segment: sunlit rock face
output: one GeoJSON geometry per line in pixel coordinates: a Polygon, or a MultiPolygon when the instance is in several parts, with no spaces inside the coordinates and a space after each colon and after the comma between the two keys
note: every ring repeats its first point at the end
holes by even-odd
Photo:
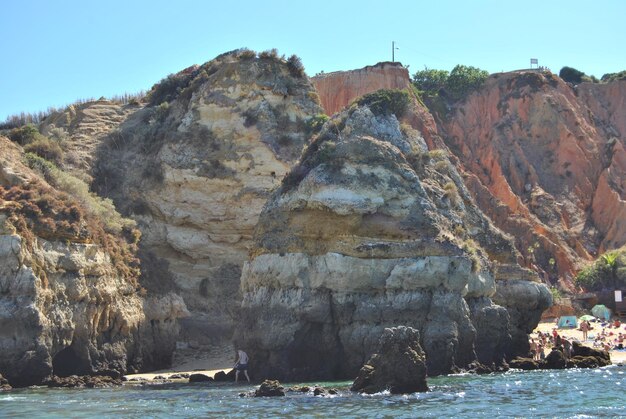
{"type": "MultiPolygon", "coordinates": [[[[177,319],[186,314],[184,301],[173,293],[156,296],[145,295],[137,281],[138,274],[119,265],[120,261],[104,246],[94,241],[92,224],[98,220],[87,220],[78,212],[75,199],[53,188],[40,176],[22,164],[22,149],[5,138],[0,137],[0,242],[0,372],[14,386],[37,385],[50,375],[120,374],[169,366],[178,332],[177,319]],[[55,223],[59,213],[67,214],[67,219],[60,223],[55,223]],[[29,201],[28,196],[37,196],[29,201]]],[[[132,245],[119,241],[129,253],[133,251],[132,245]]]]}
{"type": "Polygon", "coordinates": [[[626,154],[624,149],[626,130],[626,81],[597,84],[586,83],[576,86],[569,85],[553,74],[529,71],[492,75],[481,88],[453,107],[449,115],[439,120],[439,133],[466,173],[466,184],[480,207],[498,227],[514,236],[517,249],[522,253],[525,266],[539,273],[544,281],[557,282],[567,288],[572,286],[571,280],[584,263],[604,251],[619,247],[626,242],[626,224],[622,222],[626,216],[626,154]]]}
{"type": "Polygon", "coordinates": [[[535,277],[515,264],[518,256],[510,241],[477,209],[461,178],[444,153],[428,151],[423,135],[411,125],[420,106],[414,101],[400,121],[394,113],[374,113],[367,105],[353,106],[331,119],[268,201],[259,220],[250,260],[244,265],[241,282],[243,296],[241,321],[237,329],[237,345],[247,348],[254,362],[251,367],[255,376],[288,379],[322,379],[354,377],[375,348],[383,329],[405,324],[418,330],[430,375],[446,373],[478,360],[488,365],[500,365],[511,349],[512,337],[537,324],[541,312],[551,303],[550,294],[543,285],[532,283],[539,293],[508,291],[523,300],[533,314],[526,318],[515,317],[491,300],[500,285],[509,287],[508,279],[526,283],[535,277]]]}
{"type": "Polygon", "coordinates": [[[170,90],[166,81],[152,89],[152,104],[137,112],[122,124],[120,130],[101,148],[95,172],[96,188],[101,194],[112,197],[124,213],[138,221],[143,237],[140,245],[143,264],[152,268],[145,287],[156,292],[172,289],[183,297],[192,315],[183,321],[183,332],[180,339],[207,342],[223,337],[230,338],[240,302],[239,285],[242,266],[251,246],[253,230],[266,200],[298,157],[309,138],[308,120],[323,112],[308,77],[277,57],[257,58],[233,51],[203,65],[189,68],[169,79],[184,80],[183,87],[175,86],[170,90]]]}

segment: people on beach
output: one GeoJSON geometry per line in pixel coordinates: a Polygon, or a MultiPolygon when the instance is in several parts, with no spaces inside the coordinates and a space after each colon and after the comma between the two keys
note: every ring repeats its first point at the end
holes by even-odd
{"type": "Polygon", "coordinates": [[[538,360],[538,346],[534,339],[532,338],[531,337],[530,344],[530,353],[532,357],[533,360],[538,360]]]}
{"type": "Polygon", "coordinates": [[[589,324],[587,321],[583,321],[580,326],[580,330],[582,331],[583,335],[583,341],[586,341],[588,338],[589,324]]]}
{"type": "Polygon", "coordinates": [[[238,382],[239,372],[243,371],[246,378],[249,383],[250,379],[247,371],[249,359],[247,353],[239,349],[236,354],[235,364],[233,368],[236,370],[235,377],[235,382],[238,382]]]}

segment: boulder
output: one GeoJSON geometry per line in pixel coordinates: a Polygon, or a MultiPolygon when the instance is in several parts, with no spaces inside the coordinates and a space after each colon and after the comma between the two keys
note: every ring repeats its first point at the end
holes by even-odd
{"type": "Polygon", "coordinates": [[[265,380],[255,392],[253,397],[268,397],[285,396],[284,387],[276,380],[265,380]]]}
{"type": "Polygon", "coordinates": [[[12,388],[8,381],[0,374],[0,391],[13,389],[12,388]]]}
{"type": "Polygon", "coordinates": [[[567,360],[563,352],[557,348],[553,348],[551,352],[546,356],[545,360],[542,364],[542,368],[549,369],[565,369],[567,366],[567,360]]]}
{"type": "Polygon", "coordinates": [[[574,341],[572,344],[572,357],[593,357],[598,358],[602,366],[611,364],[610,356],[609,352],[602,350],[593,348],[583,345],[578,342],[574,341]]]}
{"type": "MultiPolygon", "coordinates": [[[[189,382],[211,382],[215,379],[207,375],[198,373],[194,373],[196,374],[191,374],[189,377],[189,382]]],[[[173,376],[169,378],[174,378],[173,376]]]]}
{"type": "Polygon", "coordinates": [[[536,361],[530,358],[518,357],[508,362],[509,367],[514,369],[529,370],[535,370],[540,368],[540,364],[536,361]]]}
{"type": "Polygon", "coordinates": [[[233,369],[226,373],[224,371],[220,371],[215,374],[213,378],[214,380],[219,382],[230,381],[234,381],[236,373],[234,369],[233,369]]]}
{"type": "Polygon", "coordinates": [[[425,356],[419,342],[419,331],[410,327],[398,327],[385,329],[380,339],[378,350],[361,369],[351,388],[354,391],[371,394],[387,390],[395,394],[421,392],[427,391],[425,356]]]}

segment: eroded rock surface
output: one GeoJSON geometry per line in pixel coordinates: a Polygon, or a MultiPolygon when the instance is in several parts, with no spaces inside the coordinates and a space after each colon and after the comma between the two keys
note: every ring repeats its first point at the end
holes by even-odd
{"type": "Polygon", "coordinates": [[[154,87],[151,98],[155,103],[133,114],[100,150],[95,172],[97,190],[103,195],[112,197],[123,213],[136,220],[142,233],[141,254],[144,265],[152,267],[141,283],[150,291],[174,290],[181,294],[193,316],[184,320],[183,339],[201,341],[221,336],[230,336],[240,300],[239,287],[241,268],[250,248],[253,230],[265,201],[300,154],[308,138],[307,120],[322,112],[315,92],[306,74],[295,75],[283,59],[269,57],[256,59],[233,51],[201,66],[191,67],[154,87]],[[168,82],[178,81],[179,85],[168,90],[168,82]]]}
{"type": "Polygon", "coordinates": [[[626,227],[622,221],[626,216],[626,194],[625,112],[626,82],[620,81],[601,85],[584,83],[574,88],[551,73],[525,71],[492,75],[480,89],[455,106],[451,113],[439,121],[439,132],[466,172],[465,182],[481,208],[498,227],[514,236],[517,249],[523,254],[525,266],[539,273],[544,281],[555,284],[560,278],[562,287],[573,289],[571,281],[584,262],[609,249],[620,247],[626,240],[626,227]]]}
{"type": "MultiPolygon", "coordinates": [[[[506,288],[510,281],[528,281],[534,278],[516,264],[518,255],[508,238],[492,227],[474,203],[457,172],[442,152],[429,152],[422,134],[407,123],[413,118],[407,115],[404,126],[393,113],[374,114],[367,105],[354,106],[327,122],[318,138],[314,141],[265,206],[255,233],[255,247],[242,272],[243,304],[237,344],[250,350],[254,375],[294,379],[353,377],[373,352],[384,329],[402,324],[419,330],[421,345],[426,353],[429,374],[442,374],[477,360],[488,365],[501,363],[510,349],[511,335],[535,327],[541,312],[552,302],[545,286],[534,283],[537,293],[523,292],[518,296],[532,312],[511,322],[506,308],[493,304],[492,297],[501,283],[506,288]]],[[[412,115],[418,104],[413,101],[407,113],[412,115]]]]}
{"type": "Polygon", "coordinates": [[[109,375],[168,366],[178,331],[177,320],[186,312],[183,300],[173,294],[158,298],[144,297],[137,281],[138,272],[134,261],[132,241],[115,237],[103,231],[103,225],[97,216],[85,212],[76,199],[51,187],[34,172],[22,164],[21,148],[0,136],[0,204],[0,372],[15,386],[38,384],[51,373],[62,376],[104,373],[109,375]]]}
{"type": "Polygon", "coordinates": [[[402,394],[427,391],[425,355],[419,343],[419,332],[413,328],[400,326],[400,327],[385,329],[380,339],[379,346],[375,353],[360,370],[358,375],[351,388],[352,391],[371,394],[388,390],[393,394],[402,394]]]}
{"type": "Polygon", "coordinates": [[[360,96],[382,89],[405,89],[410,87],[410,83],[408,70],[399,63],[382,62],[372,66],[368,66],[361,69],[318,74],[311,78],[326,114],[332,115],[340,111],[360,96]]]}

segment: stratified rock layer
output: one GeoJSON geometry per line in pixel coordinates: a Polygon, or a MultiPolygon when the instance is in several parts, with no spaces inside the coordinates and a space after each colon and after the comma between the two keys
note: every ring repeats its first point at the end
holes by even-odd
{"type": "Polygon", "coordinates": [[[141,110],[128,119],[100,150],[95,172],[98,192],[112,197],[124,213],[136,220],[142,233],[141,254],[144,265],[153,267],[141,285],[156,292],[173,288],[182,295],[192,316],[184,321],[182,339],[201,340],[231,335],[234,317],[240,304],[239,283],[241,268],[250,248],[253,230],[269,193],[280,185],[280,180],[299,156],[308,138],[307,119],[322,112],[312,86],[306,75],[294,73],[284,60],[274,57],[256,58],[251,54],[235,52],[223,55],[203,65],[189,68],[154,87],[149,100],[164,100],[141,110]],[[167,90],[172,79],[182,83],[167,90]]]}
{"type": "MultiPolygon", "coordinates": [[[[532,312],[511,322],[505,307],[494,305],[490,299],[500,284],[506,288],[508,281],[526,282],[528,275],[515,264],[517,254],[508,239],[495,229],[475,206],[458,173],[441,152],[428,152],[422,135],[409,125],[401,125],[394,114],[374,114],[367,105],[354,106],[327,122],[322,131],[265,206],[255,233],[256,245],[242,272],[242,318],[237,330],[238,345],[249,351],[253,376],[295,379],[352,378],[372,353],[384,328],[405,325],[419,330],[422,346],[426,354],[429,374],[442,374],[477,360],[488,365],[501,363],[510,349],[511,337],[535,326],[541,313],[551,302],[550,294],[543,285],[529,284],[539,292],[516,294],[532,312]],[[500,271],[497,278],[478,241],[496,261],[500,271]]],[[[406,120],[410,122],[418,104],[412,103],[406,120]]]]}
{"type": "Polygon", "coordinates": [[[58,212],[67,212],[69,221],[79,221],[80,216],[71,199],[47,185],[44,180],[22,164],[21,150],[5,138],[0,137],[0,185],[4,197],[15,196],[22,192],[42,191],[34,203],[0,198],[0,372],[15,386],[38,384],[46,377],[54,374],[63,376],[105,373],[118,376],[129,371],[165,367],[170,363],[178,329],[177,318],[186,313],[182,298],[170,294],[158,298],[141,296],[134,276],[122,274],[108,252],[99,245],[91,242],[83,227],[75,234],[63,234],[71,229],[69,223],[58,225],[67,227],[65,231],[54,230],[51,218],[58,212]],[[24,219],[30,219],[37,228],[27,228],[24,219]],[[58,205],[51,211],[48,205],[58,205]]]}
{"type": "Polygon", "coordinates": [[[525,266],[538,272],[546,282],[556,283],[560,278],[564,287],[571,287],[571,280],[584,261],[590,260],[601,252],[624,245],[626,239],[626,191],[625,113],[626,82],[620,81],[602,85],[584,83],[574,88],[551,73],[525,71],[492,75],[480,89],[455,106],[450,114],[440,120],[440,132],[450,150],[458,157],[466,175],[465,182],[479,205],[498,227],[514,236],[517,249],[523,254],[525,266]]]}
{"type": "Polygon", "coordinates": [[[349,71],[341,71],[319,74],[311,78],[326,114],[332,115],[341,110],[357,98],[365,94],[382,89],[405,89],[410,87],[408,70],[399,63],[383,62],[372,66],[368,66],[361,69],[349,71]]]}

